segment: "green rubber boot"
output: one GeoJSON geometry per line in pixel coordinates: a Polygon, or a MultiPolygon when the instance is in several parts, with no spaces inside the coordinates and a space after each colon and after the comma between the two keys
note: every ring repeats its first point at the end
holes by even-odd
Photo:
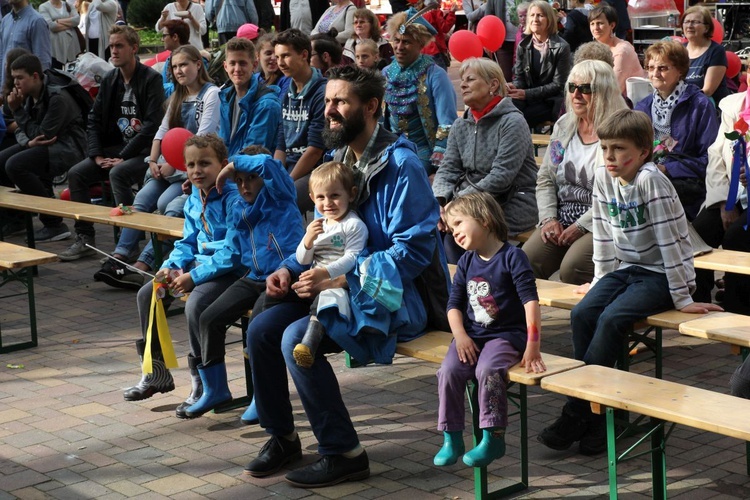
{"type": "Polygon", "coordinates": [[[465,446],[463,440],[462,431],[444,431],[444,443],[442,447],[436,455],[433,461],[436,466],[446,466],[455,464],[460,456],[465,453],[465,446]]]}
{"type": "Polygon", "coordinates": [[[483,429],[483,437],[481,442],[472,450],[466,453],[463,457],[463,461],[467,466],[474,467],[486,467],[494,460],[504,456],[506,447],[504,438],[505,428],[493,428],[491,429],[483,429]]]}

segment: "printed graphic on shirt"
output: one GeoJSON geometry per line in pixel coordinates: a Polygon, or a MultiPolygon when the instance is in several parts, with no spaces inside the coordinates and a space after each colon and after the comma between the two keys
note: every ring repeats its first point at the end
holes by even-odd
{"type": "Polygon", "coordinates": [[[639,205],[636,202],[624,203],[617,202],[614,198],[607,204],[609,216],[614,219],[618,219],[621,228],[633,228],[643,224],[646,222],[645,213],[645,204],[639,205]]]}
{"type": "Polygon", "coordinates": [[[140,132],[142,128],[142,121],[137,117],[138,113],[138,104],[132,86],[126,85],[125,86],[120,106],[120,118],[118,118],[117,123],[119,129],[125,142],[128,142],[140,132]]]}
{"type": "Polygon", "coordinates": [[[569,225],[577,220],[591,205],[591,198],[593,183],[593,175],[590,179],[586,168],[577,169],[574,163],[570,161],[566,161],[562,168],[564,178],[566,182],[561,184],[559,188],[558,198],[566,202],[560,205],[558,217],[562,220],[565,225],[569,225]]]}
{"type": "Polygon", "coordinates": [[[485,328],[494,322],[499,311],[498,307],[493,296],[490,283],[481,277],[475,277],[467,280],[467,292],[474,315],[474,320],[485,328]]]}

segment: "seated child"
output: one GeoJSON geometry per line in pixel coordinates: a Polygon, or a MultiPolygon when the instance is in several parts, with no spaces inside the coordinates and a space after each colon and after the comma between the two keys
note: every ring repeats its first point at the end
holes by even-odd
{"type": "Polygon", "coordinates": [[[377,70],[380,62],[379,49],[378,45],[374,40],[367,38],[357,42],[355,49],[355,55],[356,65],[361,68],[377,70]]]}
{"type": "MultiPolygon", "coordinates": [[[[294,183],[281,163],[271,157],[271,153],[263,147],[255,145],[245,148],[240,155],[233,156],[230,162],[219,175],[216,182],[218,192],[229,188],[233,183],[225,183],[229,179],[233,179],[243,200],[235,205],[225,241],[231,252],[232,264],[248,270],[244,276],[235,282],[208,307],[201,316],[200,335],[202,362],[201,368],[212,375],[203,381],[203,396],[185,410],[188,417],[197,417],[209,411],[222,402],[231,398],[225,365],[225,340],[227,328],[255,305],[257,299],[266,287],[265,278],[277,269],[284,259],[293,255],[297,244],[304,233],[302,217],[297,207],[294,183]]],[[[257,423],[257,415],[253,400],[241,419],[244,424],[257,423]]]]}
{"type": "MultiPolygon", "coordinates": [[[[717,305],[692,302],[691,293],[696,286],[692,247],[688,237],[688,227],[684,212],[672,183],[652,162],[653,130],[649,117],[642,112],[623,109],[612,114],[596,129],[604,155],[605,165],[596,169],[592,196],[594,281],[578,287],[586,295],[570,314],[575,358],[589,364],[614,367],[629,331],[637,320],[674,308],[689,313],[703,313],[722,309],[717,305]]],[[[605,415],[593,415],[588,402],[569,397],[561,416],[538,436],[538,441],[555,450],[565,450],[578,440],[580,454],[594,455],[607,450],[605,415]]]]}
{"type": "MultiPolygon", "coordinates": [[[[166,282],[171,270],[182,270],[183,274],[169,282],[169,288],[174,293],[190,293],[185,309],[190,347],[188,358],[192,379],[192,390],[187,400],[176,409],[177,417],[185,418],[185,410],[201,397],[205,372],[199,369],[201,354],[199,327],[204,310],[246,271],[238,265],[224,241],[234,206],[239,200],[239,194],[234,184],[227,186],[220,195],[215,185],[216,180],[223,167],[227,164],[227,148],[216,134],[193,136],[186,141],[184,152],[188,178],[192,184],[192,193],[185,204],[184,211],[185,217],[183,238],[177,241],[171,254],[156,274],[155,281],[166,282]]],[[[151,351],[153,362],[153,373],[143,373],[141,381],[135,386],[125,390],[124,400],[137,401],[149,398],[156,393],[164,393],[174,390],[173,378],[165,363],[158,335],[155,331],[152,336],[151,351]]],[[[141,326],[144,339],[136,342],[137,351],[142,361],[145,350],[145,340],[149,325],[153,284],[149,281],[138,291],[137,300],[141,326]]],[[[172,300],[168,295],[164,303],[167,307],[172,300]]]]}
{"type": "Polygon", "coordinates": [[[484,467],[505,453],[505,430],[507,426],[507,392],[508,370],[520,361],[527,371],[542,372],[547,370],[540,354],[540,338],[541,316],[535,280],[528,258],[522,250],[507,243],[508,229],[501,207],[489,193],[477,192],[456,198],[446,208],[447,221],[456,241],[466,252],[459,260],[447,308],[448,319],[454,338],[437,374],[439,395],[438,429],[444,432],[444,445],[434,458],[434,464],[438,466],[454,465],[465,450],[462,433],[465,420],[464,396],[466,383],[474,378],[478,380],[480,425],[483,430],[482,442],[463,456],[463,462],[470,467],[484,467]]]}
{"type": "MultiPolygon", "coordinates": [[[[311,269],[303,272],[300,276],[301,281],[308,278],[315,280],[317,275],[332,279],[346,274],[354,268],[358,256],[366,246],[368,235],[368,229],[357,214],[349,208],[356,196],[357,188],[355,184],[353,170],[340,162],[328,162],[321,165],[312,172],[309,182],[310,197],[315,204],[316,211],[323,216],[310,223],[304,237],[297,248],[296,255],[297,261],[302,265],[312,265],[311,269]]],[[[322,291],[313,302],[310,321],[303,339],[294,349],[294,359],[299,366],[307,368],[311,367],[314,361],[316,351],[325,333],[325,329],[317,318],[319,312],[331,307],[338,307],[339,314],[350,316],[348,292],[340,287],[322,291]]]]}

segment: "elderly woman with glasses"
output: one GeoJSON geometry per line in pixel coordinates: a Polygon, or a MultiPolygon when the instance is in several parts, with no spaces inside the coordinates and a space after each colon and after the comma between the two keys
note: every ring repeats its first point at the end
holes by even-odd
{"type": "MultiPolygon", "coordinates": [[[[471,58],[464,61],[460,69],[461,84],[460,89],[467,109],[462,118],[456,119],[451,128],[443,161],[433,180],[433,192],[442,207],[454,197],[480,191],[486,191],[502,204],[511,235],[516,235],[532,228],[537,219],[534,189],[537,170],[530,133],[522,115],[506,96],[506,83],[500,65],[488,59],[471,58]]],[[[446,254],[449,263],[456,263],[463,252],[453,240],[452,236],[448,231],[444,239],[446,254]]],[[[438,229],[445,231],[446,227],[441,224],[438,229]]]]}
{"type": "Polygon", "coordinates": [[[525,35],[518,45],[516,52],[516,59],[513,71],[513,83],[508,85],[508,95],[512,98],[515,105],[522,111],[529,126],[534,127],[548,121],[553,121],[558,117],[563,100],[563,89],[571,64],[571,54],[569,45],[557,34],[557,16],[553,8],[544,0],[535,0],[528,6],[525,35]]]}
{"type": "Polygon", "coordinates": [[[694,6],[687,9],[682,17],[683,36],[689,41],[685,44],[689,57],[689,69],[684,81],[696,85],[707,96],[712,97],[717,105],[725,97],[730,94],[725,81],[727,65],[726,51],[723,46],[713,41],[714,26],[712,17],[709,10],[702,6],[694,6]]]}
{"type": "Polygon", "coordinates": [[[559,270],[561,280],[566,283],[581,284],[592,281],[594,273],[591,202],[595,168],[604,164],[596,129],[614,111],[626,108],[614,71],[606,62],[586,59],[573,67],[567,81],[566,112],[556,123],[537,178],[536,197],[540,221],[536,230],[523,246],[537,278],[546,279],[559,270]]]}
{"type": "Polygon", "coordinates": [[[635,109],[644,112],[651,118],[654,129],[654,139],[659,142],[655,149],[654,161],[659,169],[670,179],[674,186],[689,220],[694,220],[706,196],[705,178],[708,161],[708,149],[716,137],[719,125],[715,109],[709,98],[702,93],[701,89],[685,80],[690,64],[687,50],[680,43],[673,41],[660,41],[649,47],[645,54],[645,64],[654,93],[636,104],[635,109]]]}
{"type": "Polygon", "coordinates": [[[372,11],[367,8],[360,8],[354,11],[353,24],[353,35],[345,42],[343,52],[343,62],[346,64],[355,64],[355,52],[357,43],[362,40],[370,38],[377,44],[380,61],[378,64],[378,69],[382,69],[390,63],[394,53],[391,44],[381,34],[381,27],[377,17],[372,11]]]}

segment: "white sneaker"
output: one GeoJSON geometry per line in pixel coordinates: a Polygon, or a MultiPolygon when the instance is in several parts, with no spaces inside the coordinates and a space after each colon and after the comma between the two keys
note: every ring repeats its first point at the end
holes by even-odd
{"type": "Polygon", "coordinates": [[[77,234],[76,237],[76,241],[66,250],[57,256],[63,261],[73,261],[84,257],[96,255],[96,251],[84,245],[88,244],[95,247],[95,240],[93,236],[77,234]]]}

